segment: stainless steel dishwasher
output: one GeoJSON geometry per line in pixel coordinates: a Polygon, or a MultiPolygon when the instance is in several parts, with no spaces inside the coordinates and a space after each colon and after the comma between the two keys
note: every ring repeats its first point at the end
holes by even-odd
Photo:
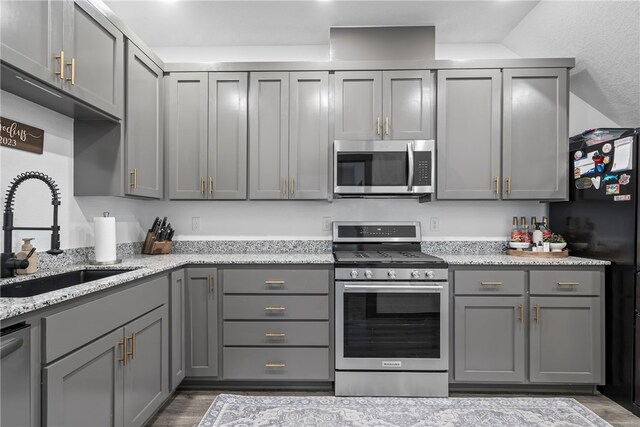
{"type": "Polygon", "coordinates": [[[0,425],[16,427],[30,426],[31,409],[30,404],[31,397],[30,390],[30,363],[31,359],[30,350],[30,325],[23,322],[0,329],[0,363],[1,387],[0,412],[0,425]]]}

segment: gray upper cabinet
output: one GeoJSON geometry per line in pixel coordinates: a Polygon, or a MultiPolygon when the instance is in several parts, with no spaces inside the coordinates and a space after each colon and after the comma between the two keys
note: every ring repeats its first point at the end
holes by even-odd
{"type": "Polygon", "coordinates": [[[437,103],[438,116],[437,121],[437,150],[438,160],[437,199],[500,199],[501,153],[501,70],[440,70],[438,74],[437,103]]]}
{"type": "Polygon", "coordinates": [[[185,270],[181,269],[171,273],[170,292],[170,306],[171,308],[170,321],[170,387],[173,392],[186,376],[186,356],[185,352],[186,348],[186,291],[185,270]]]}
{"type": "Polygon", "coordinates": [[[504,69],[503,74],[503,160],[504,196],[509,199],[562,200],[568,197],[568,106],[567,69],[552,69],[504,69]]]}
{"type": "Polygon", "coordinates": [[[124,90],[124,50],[123,35],[109,20],[86,1],[65,1],[65,7],[72,9],[64,12],[64,38],[63,42],[66,67],[63,88],[67,92],[96,107],[118,118],[123,117],[124,90]]]}
{"type": "Polygon", "coordinates": [[[334,102],[335,140],[377,139],[432,139],[435,113],[433,104],[434,94],[434,73],[426,70],[406,71],[347,71],[335,73],[335,98],[334,102]]]}
{"type": "Polygon", "coordinates": [[[457,382],[524,382],[525,378],[525,297],[493,297],[489,296],[473,297],[461,297],[455,296],[455,328],[454,377],[457,382]]]}
{"type": "Polygon", "coordinates": [[[209,73],[209,117],[208,152],[208,174],[207,191],[209,199],[246,199],[247,153],[247,73],[209,73]]]}
{"type": "Polygon", "coordinates": [[[383,82],[383,131],[384,139],[431,139],[433,135],[433,129],[435,114],[435,109],[432,104],[434,97],[434,73],[426,70],[410,71],[386,71],[382,72],[383,82]]]}
{"type": "Polygon", "coordinates": [[[62,82],[60,76],[55,74],[64,66],[57,57],[63,49],[62,42],[63,2],[56,0],[36,1],[12,0],[0,2],[0,55],[3,61],[47,83],[60,87],[62,82]]]}
{"type": "Polygon", "coordinates": [[[186,357],[187,363],[186,376],[218,376],[218,299],[217,272],[216,268],[187,268],[186,273],[186,301],[187,305],[186,312],[186,357]]]}
{"type": "Polygon", "coordinates": [[[328,72],[308,72],[286,73],[265,72],[251,74],[249,98],[250,172],[250,199],[326,199],[328,190],[329,145],[328,136],[328,72]]]}
{"type": "Polygon", "coordinates": [[[169,198],[174,199],[246,199],[247,113],[247,73],[171,73],[169,79],[169,97],[167,110],[169,118],[169,198]]]}
{"type": "Polygon", "coordinates": [[[601,301],[599,297],[530,297],[531,316],[530,333],[530,381],[534,383],[578,383],[599,384],[603,382],[602,361],[602,324],[601,301]]]}
{"type": "Polygon", "coordinates": [[[127,40],[126,83],[126,110],[125,127],[127,175],[125,193],[131,195],[155,198],[162,198],[163,168],[163,119],[164,111],[163,88],[163,71],[129,40],[127,40]]]}
{"type": "Polygon", "coordinates": [[[202,199],[206,198],[205,185],[207,174],[207,140],[208,78],[207,73],[171,73],[169,79],[168,115],[169,171],[169,195],[171,199],[202,199]]]}

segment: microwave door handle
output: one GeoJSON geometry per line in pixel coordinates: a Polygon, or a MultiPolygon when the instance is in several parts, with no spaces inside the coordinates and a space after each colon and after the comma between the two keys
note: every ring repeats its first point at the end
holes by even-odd
{"type": "Polygon", "coordinates": [[[413,141],[407,142],[408,161],[409,165],[408,166],[408,191],[411,192],[413,191],[414,169],[414,145],[413,141]]]}

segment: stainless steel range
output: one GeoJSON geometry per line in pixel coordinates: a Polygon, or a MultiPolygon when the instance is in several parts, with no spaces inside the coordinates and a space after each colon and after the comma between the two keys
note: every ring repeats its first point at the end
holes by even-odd
{"type": "Polygon", "coordinates": [[[419,222],[333,222],[333,249],[335,258],[336,358],[335,393],[339,396],[410,396],[439,397],[448,396],[448,266],[442,259],[420,252],[421,232],[419,222]]]}

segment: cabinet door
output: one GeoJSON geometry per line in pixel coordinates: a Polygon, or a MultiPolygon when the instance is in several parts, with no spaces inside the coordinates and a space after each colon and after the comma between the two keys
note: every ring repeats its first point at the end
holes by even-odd
{"type": "Polygon", "coordinates": [[[504,194],[509,199],[559,200],[566,199],[568,194],[568,102],[567,69],[504,69],[503,74],[503,173],[505,181],[504,194]]]}
{"type": "Polygon", "coordinates": [[[346,71],[335,73],[335,99],[334,103],[335,139],[339,140],[378,139],[382,138],[382,72],[376,71],[346,71]]]}
{"type": "Polygon", "coordinates": [[[599,297],[530,297],[530,307],[532,311],[530,331],[530,381],[534,383],[580,383],[599,384],[602,379],[601,338],[601,316],[600,301],[599,297]]]}
{"type": "Polygon", "coordinates": [[[298,72],[290,74],[290,108],[289,131],[289,165],[290,199],[326,199],[328,190],[329,147],[328,132],[328,72],[298,72]]]}
{"type": "Polygon", "coordinates": [[[169,79],[169,90],[168,111],[169,123],[168,127],[169,159],[169,198],[174,199],[202,199],[207,197],[204,190],[207,173],[207,160],[208,78],[207,73],[171,73],[169,79]]]}
{"type": "Polygon", "coordinates": [[[3,61],[45,82],[60,87],[62,81],[60,76],[54,73],[59,72],[62,64],[56,56],[63,50],[62,41],[63,2],[56,0],[35,1],[13,0],[2,0],[0,4],[0,55],[3,61]]]}
{"type": "Polygon", "coordinates": [[[501,146],[501,70],[440,70],[438,74],[437,103],[438,114],[437,125],[437,146],[438,162],[437,199],[499,199],[501,146]]]}
{"type": "Polygon", "coordinates": [[[99,109],[119,118],[123,118],[124,82],[124,52],[123,35],[109,20],[86,1],[65,1],[64,30],[63,42],[66,66],[63,88],[69,93],[99,109]]]}
{"type": "Polygon", "coordinates": [[[208,147],[208,193],[210,199],[246,199],[247,153],[247,73],[209,73],[209,124],[208,147]]]}
{"type": "Polygon", "coordinates": [[[186,361],[185,348],[186,342],[185,338],[186,334],[186,295],[185,272],[183,268],[181,270],[171,273],[170,308],[171,306],[171,331],[170,344],[171,348],[170,367],[170,387],[173,392],[184,378],[186,373],[186,361]]]}
{"type": "Polygon", "coordinates": [[[123,426],[123,368],[122,361],[125,356],[123,343],[124,335],[123,329],[120,328],[87,345],[52,364],[43,368],[42,373],[43,388],[42,417],[44,426],[78,427],[93,426],[123,426]]]}
{"type": "Polygon", "coordinates": [[[525,382],[525,297],[455,297],[455,344],[454,377],[457,382],[525,382]]]}
{"type": "Polygon", "coordinates": [[[126,130],[127,175],[125,192],[132,195],[156,198],[162,198],[163,164],[163,112],[164,108],[163,91],[163,77],[162,70],[154,63],[138,48],[131,41],[127,41],[126,114],[125,122],[126,130]]]}
{"type": "Polygon", "coordinates": [[[434,139],[433,131],[435,112],[434,105],[434,73],[426,70],[415,70],[411,71],[384,71],[382,76],[383,80],[383,139],[434,139]]]}
{"type": "Polygon", "coordinates": [[[187,305],[186,314],[187,318],[186,325],[186,357],[187,363],[186,376],[209,376],[213,377],[218,375],[218,301],[217,270],[213,268],[190,268],[185,271],[187,276],[186,299],[187,305]]]}
{"type": "Polygon", "coordinates": [[[249,95],[250,178],[250,199],[288,199],[288,151],[289,73],[281,72],[261,72],[251,73],[249,95]]]}
{"type": "Polygon", "coordinates": [[[168,307],[164,305],[125,325],[124,329],[128,361],[124,371],[124,426],[142,426],[145,422],[162,404],[169,394],[169,352],[168,341],[169,337],[168,324],[168,307]]]}

